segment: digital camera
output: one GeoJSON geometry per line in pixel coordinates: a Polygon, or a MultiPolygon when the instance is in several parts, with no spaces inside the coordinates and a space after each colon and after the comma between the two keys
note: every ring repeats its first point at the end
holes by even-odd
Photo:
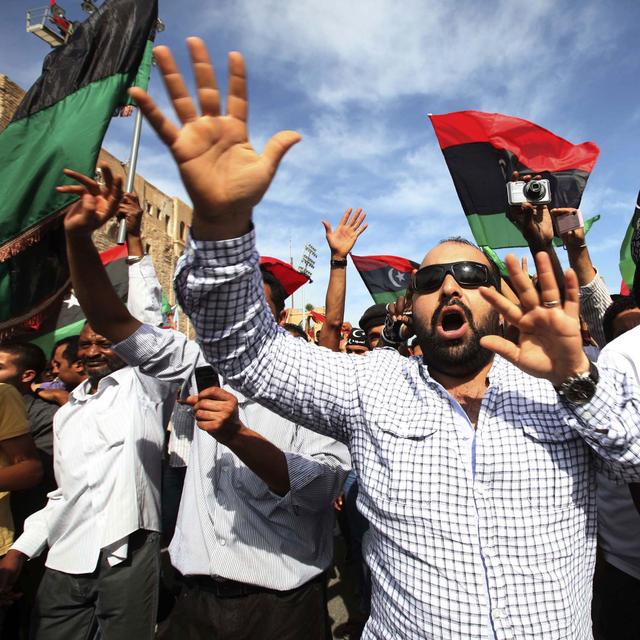
{"type": "Polygon", "coordinates": [[[529,182],[521,181],[512,181],[507,183],[507,193],[509,205],[518,205],[527,202],[534,204],[549,204],[551,201],[551,193],[549,180],[545,179],[539,180],[530,180],[529,182]]]}

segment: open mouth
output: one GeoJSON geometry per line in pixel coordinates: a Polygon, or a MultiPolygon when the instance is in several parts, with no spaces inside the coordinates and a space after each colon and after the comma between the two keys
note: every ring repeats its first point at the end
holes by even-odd
{"type": "Polygon", "coordinates": [[[466,317],[462,309],[457,306],[450,306],[443,309],[439,317],[436,331],[439,336],[447,340],[455,340],[460,338],[467,332],[468,326],[466,317]]]}

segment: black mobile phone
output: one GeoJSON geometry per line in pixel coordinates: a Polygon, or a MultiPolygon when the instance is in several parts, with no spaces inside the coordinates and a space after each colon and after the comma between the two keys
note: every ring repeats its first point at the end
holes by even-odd
{"type": "Polygon", "coordinates": [[[218,387],[220,386],[218,374],[211,365],[196,367],[195,372],[196,384],[199,393],[210,387],[218,387]]]}

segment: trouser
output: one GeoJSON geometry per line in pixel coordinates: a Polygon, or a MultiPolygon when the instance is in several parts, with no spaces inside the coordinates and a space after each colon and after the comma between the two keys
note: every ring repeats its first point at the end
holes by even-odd
{"type": "Polygon", "coordinates": [[[93,637],[99,628],[101,640],[153,639],[156,618],[159,575],[159,533],[139,530],[129,536],[128,556],[125,562],[110,567],[102,552],[96,570],[90,574],[73,575],[47,568],[37,594],[30,635],[31,640],[86,640],[93,637]]]}
{"type": "Polygon", "coordinates": [[[323,640],[331,637],[327,612],[326,589],[326,577],[322,574],[315,579],[298,588],[287,591],[278,591],[260,588],[231,581],[216,582],[209,577],[199,576],[183,578],[184,586],[166,626],[158,635],[159,640],[323,640]]]}
{"type": "Polygon", "coordinates": [[[594,637],[598,640],[638,640],[640,636],[640,581],[603,560],[598,563],[594,584],[594,637]]]}

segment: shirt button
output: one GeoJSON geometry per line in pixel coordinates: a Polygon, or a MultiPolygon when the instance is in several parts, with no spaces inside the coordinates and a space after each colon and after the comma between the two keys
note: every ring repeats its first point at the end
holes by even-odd
{"type": "Polygon", "coordinates": [[[496,620],[501,620],[505,618],[506,618],[506,613],[504,610],[500,609],[495,609],[493,612],[493,618],[496,620]]]}
{"type": "Polygon", "coordinates": [[[226,546],[226,541],[223,539],[219,541],[221,546],[226,546]]]}

